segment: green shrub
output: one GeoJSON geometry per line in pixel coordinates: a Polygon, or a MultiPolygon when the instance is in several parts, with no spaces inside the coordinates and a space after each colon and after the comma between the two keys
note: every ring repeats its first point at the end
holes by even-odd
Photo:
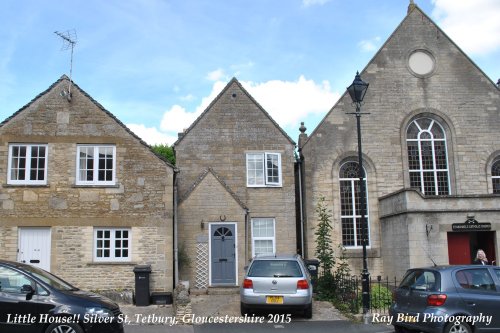
{"type": "MultiPolygon", "coordinates": [[[[391,305],[392,301],[392,294],[389,289],[382,285],[372,285],[370,292],[370,305],[372,309],[387,309],[391,305]]],[[[362,294],[360,293],[358,297],[358,302],[361,306],[362,302],[362,294]]]]}

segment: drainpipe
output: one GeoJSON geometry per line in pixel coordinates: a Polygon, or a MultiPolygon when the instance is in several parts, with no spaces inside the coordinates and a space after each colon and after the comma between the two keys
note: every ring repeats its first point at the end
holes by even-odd
{"type": "Polygon", "coordinates": [[[303,204],[303,200],[302,179],[302,159],[299,157],[297,160],[298,165],[299,187],[299,199],[300,221],[300,225],[301,233],[300,231],[301,241],[301,254],[304,259],[306,256],[304,246],[304,223],[303,204]]]}
{"type": "Polygon", "coordinates": [[[308,138],[308,136],[306,133],[307,128],[304,126],[304,122],[301,122],[301,125],[299,129],[300,133],[298,143],[298,155],[296,159],[299,166],[299,190],[300,218],[301,240],[301,245],[302,257],[305,258],[307,257],[307,248],[305,245],[305,236],[306,212],[306,208],[304,203],[305,191],[305,185],[303,181],[304,167],[304,157],[302,153],[302,149],[308,138]]]}
{"type": "Polygon", "coordinates": [[[246,266],[248,263],[248,244],[249,230],[248,232],[249,224],[249,214],[250,212],[248,208],[245,208],[245,262],[244,266],[246,266]]]}
{"type": "Polygon", "coordinates": [[[173,191],[174,189],[173,196],[173,207],[174,212],[173,221],[173,232],[174,262],[174,289],[178,285],[179,279],[179,275],[178,252],[178,218],[177,220],[178,215],[177,211],[178,203],[178,179],[177,174],[178,176],[179,170],[174,168],[174,182],[173,191]]]}

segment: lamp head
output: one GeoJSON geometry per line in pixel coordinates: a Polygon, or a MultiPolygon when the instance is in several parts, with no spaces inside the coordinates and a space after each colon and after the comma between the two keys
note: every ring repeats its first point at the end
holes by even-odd
{"type": "Polygon", "coordinates": [[[354,103],[361,103],[363,100],[368,88],[369,84],[369,83],[364,82],[361,78],[359,74],[359,72],[357,72],[355,78],[353,82],[347,89],[348,92],[351,98],[354,103]]]}

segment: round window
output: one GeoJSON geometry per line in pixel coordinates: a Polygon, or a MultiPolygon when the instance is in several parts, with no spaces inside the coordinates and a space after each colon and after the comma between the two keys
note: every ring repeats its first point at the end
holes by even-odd
{"type": "Polygon", "coordinates": [[[416,50],[409,56],[408,63],[409,67],[412,72],[418,76],[428,76],[434,71],[435,67],[435,61],[432,55],[426,51],[420,50],[416,50]]]}

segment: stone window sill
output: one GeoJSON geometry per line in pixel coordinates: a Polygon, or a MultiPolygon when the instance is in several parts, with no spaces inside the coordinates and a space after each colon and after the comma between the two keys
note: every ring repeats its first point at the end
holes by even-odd
{"type": "Polygon", "coordinates": [[[5,188],[19,188],[23,187],[28,188],[50,188],[50,184],[39,184],[41,185],[35,184],[2,184],[2,187],[5,188]]]}
{"type": "Polygon", "coordinates": [[[70,187],[75,188],[118,188],[116,189],[120,188],[120,186],[119,184],[111,185],[77,185],[75,184],[70,187]]]}
{"type": "Polygon", "coordinates": [[[138,263],[136,262],[126,261],[128,262],[113,261],[109,261],[111,262],[89,262],[88,261],[87,266],[101,266],[114,265],[133,266],[138,265],[138,263]]]}

